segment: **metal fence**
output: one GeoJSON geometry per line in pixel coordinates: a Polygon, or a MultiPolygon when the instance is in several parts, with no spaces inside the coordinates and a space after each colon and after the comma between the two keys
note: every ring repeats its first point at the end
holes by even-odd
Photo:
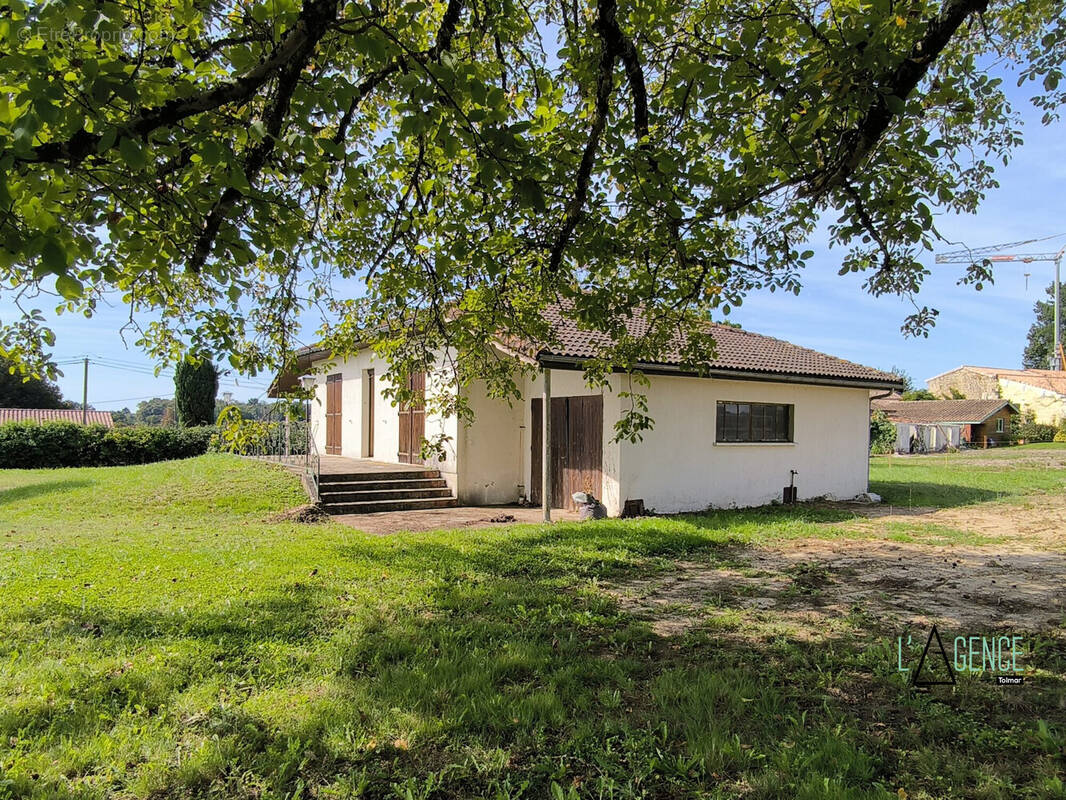
{"type": "Polygon", "coordinates": [[[296,420],[285,416],[280,418],[269,418],[258,423],[259,429],[253,439],[244,448],[243,455],[258,459],[301,469],[308,480],[311,493],[315,502],[319,501],[319,487],[321,471],[321,458],[314,440],[314,432],[310,424],[305,420],[296,420]]]}

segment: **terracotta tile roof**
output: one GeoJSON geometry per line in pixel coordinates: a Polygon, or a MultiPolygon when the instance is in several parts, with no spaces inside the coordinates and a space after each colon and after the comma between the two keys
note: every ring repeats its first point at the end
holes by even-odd
{"type": "MultiPolygon", "coordinates": [[[[722,324],[708,323],[716,342],[717,358],[708,365],[711,370],[826,379],[865,383],[888,388],[901,388],[901,382],[898,376],[773,338],[722,324]]],[[[598,348],[608,343],[608,336],[600,332],[580,329],[575,321],[563,315],[559,305],[548,308],[545,316],[553,325],[559,345],[539,350],[539,356],[586,358],[594,356],[598,348]]],[[[679,339],[669,352],[651,366],[676,366],[681,364],[684,341],[679,339]]],[[[628,332],[635,337],[643,336],[650,326],[644,315],[634,315],[627,325],[628,332]]]]}
{"type": "Polygon", "coordinates": [[[1066,371],[1027,369],[1020,370],[970,366],[964,366],[963,368],[995,378],[1001,378],[1027,384],[1034,387],[1060,394],[1066,395],[1066,371]]]}
{"type": "Polygon", "coordinates": [[[905,401],[898,399],[886,398],[871,401],[872,408],[886,413],[891,421],[921,424],[950,423],[981,424],[1007,405],[1016,414],[1018,410],[1007,401],[1001,399],[979,400],[949,400],[905,401]]]}
{"type": "MultiPolygon", "coordinates": [[[[82,411],[75,409],[36,409],[14,408],[0,408],[0,424],[11,422],[26,422],[33,421],[38,423],[64,421],[80,424],[82,420],[82,411]]],[[[86,413],[87,424],[92,425],[100,425],[110,428],[114,428],[114,422],[110,411],[90,411],[86,413]]]]}
{"type": "MultiPolygon", "coordinates": [[[[861,384],[880,389],[902,389],[902,381],[898,376],[776,339],[722,324],[709,323],[716,341],[717,358],[708,365],[712,372],[762,373],[768,377],[812,378],[821,383],[861,384]]],[[[524,357],[585,359],[593,357],[610,340],[606,333],[579,328],[575,321],[563,313],[563,305],[551,305],[545,312],[545,319],[551,323],[559,342],[557,346],[538,348],[535,344],[510,336],[499,336],[497,344],[524,357]]],[[[282,373],[276,377],[267,396],[274,397],[297,386],[297,373],[282,373]]],[[[301,348],[297,353],[297,370],[307,370],[314,359],[327,354],[319,345],[301,348]]],[[[679,340],[661,360],[645,366],[676,367],[682,363],[683,340],[679,340]]],[[[628,332],[636,338],[645,335],[650,327],[644,315],[633,315],[627,325],[628,332]]]]}

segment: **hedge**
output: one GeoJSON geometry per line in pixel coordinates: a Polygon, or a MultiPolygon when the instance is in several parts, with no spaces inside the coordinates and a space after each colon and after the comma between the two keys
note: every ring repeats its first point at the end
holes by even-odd
{"type": "Polygon", "coordinates": [[[1016,440],[1024,441],[1027,443],[1045,443],[1052,442],[1056,433],[1056,427],[1052,425],[1039,423],[1028,421],[1017,426],[1012,432],[1016,440]]]}
{"type": "Polygon", "coordinates": [[[217,430],[213,427],[173,428],[141,426],[112,429],[101,426],[87,426],[66,422],[52,422],[43,424],[19,422],[0,425],[0,468],[42,468],[118,466],[192,457],[206,453],[211,439],[217,430]]]}

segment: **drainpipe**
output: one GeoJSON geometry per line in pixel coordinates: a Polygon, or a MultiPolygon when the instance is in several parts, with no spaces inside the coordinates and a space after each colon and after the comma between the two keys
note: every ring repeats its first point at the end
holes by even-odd
{"type": "Polygon", "coordinates": [[[542,397],[542,499],[543,519],[545,523],[551,523],[551,501],[552,467],[550,458],[551,452],[551,368],[543,368],[542,397]]]}

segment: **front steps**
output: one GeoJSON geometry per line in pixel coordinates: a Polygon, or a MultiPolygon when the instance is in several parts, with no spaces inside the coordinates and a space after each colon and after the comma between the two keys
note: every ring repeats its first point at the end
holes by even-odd
{"type": "Polygon", "coordinates": [[[458,502],[437,469],[376,472],[341,474],[321,474],[319,493],[322,506],[327,513],[334,515],[456,507],[458,502]]]}

